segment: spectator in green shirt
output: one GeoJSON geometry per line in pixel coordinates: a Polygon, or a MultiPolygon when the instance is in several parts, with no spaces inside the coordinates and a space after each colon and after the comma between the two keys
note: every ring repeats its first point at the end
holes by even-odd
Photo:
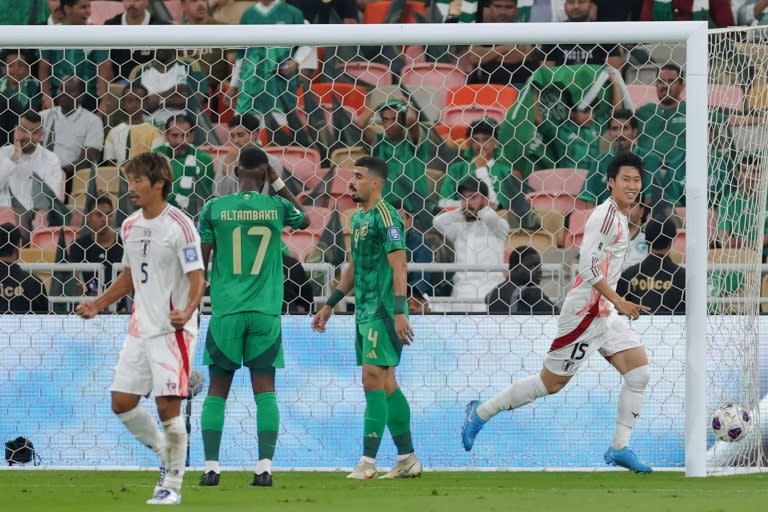
{"type": "Polygon", "coordinates": [[[508,161],[503,158],[496,136],[497,124],[493,121],[485,118],[474,121],[467,129],[467,138],[470,144],[461,154],[460,160],[450,164],[441,183],[438,207],[460,207],[462,198],[458,193],[458,185],[468,178],[473,177],[485,182],[489,189],[489,204],[493,209],[511,209],[519,219],[523,219],[530,211],[531,207],[525,196],[524,186],[508,161]]]}
{"type": "Polygon", "coordinates": [[[605,135],[610,144],[609,150],[601,154],[590,168],[582,190],[577,198],[587,203],[588,207],[593,207],[603,202],[609,197],[610,193],[608,188],[606,174],[609,162],[619,153],[633,152],[643,159],[644,177],[644,189],[643,200],[647,205],[651,199],[651,183],[655,175],[661,167],[661,161],[657,156],[637,143],[637,137],[638,121],[631,111],[626,109],[617,109],[613,113],[608,130],[605,135]]]}
{"type": "Polygon", "coordinates": [[[430,197],[426,172],[427,164],[430,158],[430,146],[427,142],[427,132],[419,121],[420,114],[404,98],[395,98],[382,103],[374,110],[367,109],[354,121],[363,131],[363,139],[371,147],[372,155],[386,161],[388,166],[388,180],[383,189],[383,198],[390,203],[397,202],[402,203],[404,209],[414,216],[414,228],[425,231],[432,226],[432,214],[437,206],[430,197]]]}
{"type": "Polygon", "coordinates": [[[42,91],[40,81],[31,75],[31,64],[35,59],[33,51],[21,49],[5,49],[2,53],[2,58],[5,68],[5,75],[0,81],[0,93],[8,99],[10,107],[20,115],[28,110],[40,111],[42,106],[42,91]]]}
{"type": "Polygon", "coordinates": [[[186,211],[190,216],[195,217],[199,212],[205,202],[212,197],[214,181],[214,169],[212,157],[192,144],[194,136],[193,123],[190,117],[184,114],[178,114],[168,119],[165,126],[165,136],[167,143],[152,150],[162,154],[170,159],[174,175],[172,190],[167,199],[168,202],[186,211]]]}
{"type": "Polygon", "coordinates": [[[677,153],[685,150],[685,125],[686,103],[682,99],[685,88],[685,79],[680,67],[669,62],[660,69],[656,83],[656,89],[659,103],[648,103],[639,108],[636,114],[640,122],[638,133],[638,141],[640,145],[654,151],[665,163],[677,153]]]}
{"type": "Polygon", "coordinates": [[[600,153],[600,133],[597,125],[594,121],[592,105],[575,104],[569,90],[563,90],[562,95],[562,102],[569,110],[569,118],[557,125],[545,118],[539,126],[539,132],[547,147],[547,152],[555,167],[589,169],[595,164],[600,153]]]}
{"type": "MultiPolygon", "coordinates": [[[[38,25],[44,23],[50,13],[48,5],[51,3],[46,0],[0,0],[0,25],[38,25]]],[[[56,0],[57,5],[59,0],[56,0]]]]}

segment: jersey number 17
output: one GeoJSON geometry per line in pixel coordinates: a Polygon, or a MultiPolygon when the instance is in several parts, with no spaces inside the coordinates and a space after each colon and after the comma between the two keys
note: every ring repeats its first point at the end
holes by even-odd
{"type": "MultiPolygon", "coordinates": [[[[250,270],[250,275],[258,275],[263,265],[266,253],[272,234],[268,227],[260,226],[254,226],[247,229],[246,236],[257,236],[261,237],[252,266],[250,270]]],[[[243,273],[242,268],[243,253],[242,242],[242,228],[238,226],[233,230],[232,239],[233,274],[240,275],[243,273]]]]}

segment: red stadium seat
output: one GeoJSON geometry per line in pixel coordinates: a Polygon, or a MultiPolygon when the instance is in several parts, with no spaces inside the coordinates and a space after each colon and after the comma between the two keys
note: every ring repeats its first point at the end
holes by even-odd
{"type": "Polygon", "coordinates": [[[588,171],[581,169],[559,168],[535,171],[527,179],[528,185],[535,191],[527,194],[532,207],[536,209],[554,209],[565,215],[576,209],[586,208],[587,204],[577,198],[582,188],[588,171]]]}
{"type": "Polygon", "coordinates": [[[305,184],[305,188],[310,189],[314,186],[310,184],[319,182],[321,157],[317,150],[298,146],[265,146],[262,150],[277,157],[282,163],[286,172],[293,174],[296,178],[305,184]]]}
{"type": "Polygon", "coordinates": [[[446,105],[486,105],[508,110],[514,103],[519,93],[516,88],[499,84],[468,84],[452,88],[448,92],[446,105]]]}
{"type": "Polygon", "coordinates": [[[289,250],[293,256],[300,261],[305,261],[307,257],[311,254],[317,245],[319,238],[316,234],[307,231],[297,230],[290,232],[284,232],[282,235],[282,239],[286,244],[289,250]]]}
{"type": "Polygon", "coordinates": [[[384,64],[367,61],[349,61],[345,63],[344,71],[360,80],[377,87],[392,85],[392,73],[388,66],[384,64]]]}
{"type": "Polygon", "coordinates": [[[581,209],[572,211],[570,215],[569,225],[565,232],[564,246],[566,249],[572,247],[579,247],[582,241],[587,220],[594,209],[581,209]]]}
{"type": "MultiPolygon", "coordinates": [[[[386,16],[392,2],[389,1],[368,2],[365,8],[363,22],[367,24],[380,24],[385,22],[386,16]]],[[[414,13],[418,13],[425,17],[426,9],[424,2],[410,1],[406,3],[400,23],[417,23],[414,13]]]]}
{"type": "Polygon", "coordinates": [[[90,3],[91,7],[91,11],[90,20],[93,25],[103,25],[105,21],[119,14],[122,14],[125,10],[122,2],[114,1],[109,1],[95,0],[90,3]]]}
{"type": "Polygon", "coordinates": [[[55,249],[58,245],[61,230],[64,231],[65,242],[66,248],[75,240],[77,233],[75,229],[67,226],[63,226],[51,227],[47,226],[45,227],[38,227],[33,230],[30,241],[30,245],[34,247],[55,249]]]}

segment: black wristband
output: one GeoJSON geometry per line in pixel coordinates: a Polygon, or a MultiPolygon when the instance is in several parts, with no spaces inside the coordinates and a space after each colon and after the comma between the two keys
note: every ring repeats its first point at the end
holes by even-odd
{"type": "Polygon", "coordinates": [[[336,306],[345,296],[342,292],[337,289],[335,289],[329,297],[327,301],[326,300],[326,305],[332,308],[336,306]]]}
{"type": "Polygon", "coordinates": [[[405,296],[394,296],[394,312],[397,316],[397,314],[405,314],[406,309],[407,305],[407,301],[405,296]]]}

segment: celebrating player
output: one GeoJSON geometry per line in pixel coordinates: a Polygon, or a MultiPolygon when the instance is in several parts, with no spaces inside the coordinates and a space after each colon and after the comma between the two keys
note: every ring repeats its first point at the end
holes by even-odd
{"type": "Polygon", "coordinates": [[[414,452],[410,429],[410,407],[396,380],[395,369],[399,363],[402,347],[411,343],[413,334],[407,315],[406,298],[407,280],[404,225],[396,209],[381,198],[381,190],[387,179],[387,164],[379,158],[363,157],[356,161],[350,187],[354,200],[362,206],[352,217],[352,261],[343,273],[336,289],[311,321],[313,330],[323,332],[334,307],[354,286],[356,299],[356,349],[357,363],[362,365],[362,377],[366,403],[364,422],[363,455],[347,479],[373,479],[377,473],[375,461],[385,427],[389,428],[398,452],[398,459],[394,467],[380,478],[407,478],[420,476],[423,469],[414,452]]]}
{"type": "Polygon", "coordinates": [[[576,281],[567,294],[558,321],[558,333],[545,358],[542,371],[538,374],[522,378],[485,402],[474,400],[467,405],[467,415],[462,431],[462,440],[466,451],[471,450],[477,435],[487,421],[501,411],[515,409],[563,388],[592,353],[598,351],[623,375],[624,383],[619,396],[616,432],[611,446],[604,455],[606,463],[621,466],[638,473],[650,473],[652,469],[641,462],[628,445],[632,429],[638,418],[644,402],[644,391],[650,379],[647,356],[638,335],[619,314],[635,319],[648,308],[625,300],[616,293],[615,289],[621,273],[622,263],[628,251],[628,213],[642,189],[642,159],[633,153],[623,153],[613,159],[607,168],[607,180],[611,197],[597,207],[588,219],[582,244],[576,281]]]}
{"type": "Polygon", "coordinates": [[[242,150],[235,173],[238,178],[240,192],[213,199],[204,206],[199,222],[203,259],[206,269],[213,250],[213,261],[210,287],[212,312],[206,340],[205,363],[209,366],[210,386],[202,410],[201,424],[206,462],[200,485],[217,486],[220,478],[219,453],[225,416],[225,405],[235,371],[243,364],[249,368],[257,410],[259,460],[251,486],[272,486],[271,465],[279,428],[279,413],[275,392],[275,369],[284,367],[281,334],[281,311],[283,299],[283,263],[280,237],[285,224],[297,229],[308,227],[309,221],[302,207],[268,163],[267,154],[255,147],[242,150]],[[266,179],[279,197],[260,194],[266,179]]]}
{"type": "Polygon", "coordinates": [[[170,163],[166,157],[156,153],[141,153],[123,165],[132,202],[140,209],[124,220],[121,231],[124,248],[123,263],[126,267],[105,292],[94,300],[80,303],[75,311],[85,319],[91,318],[132,291],[134,295],[134,308],[129,323],[128,333],[118,359],[111,388],[113,411],[137,439],[157,453],[162,462],[161,477],[148,504],[177,504],[181,502],[181,486],[186,462],[187,432],[180,411],[181,400],[187,395],[189,385],[190,361],[193,355],[198,331],[197,311],[204,289],[204,275],[199,238],[191,218],[166,202],[173,180],[170,163]],[[158,410],[165,432],[163,437],[150,413],[139,406],[140,396],[154,393],[158,410]]]}

